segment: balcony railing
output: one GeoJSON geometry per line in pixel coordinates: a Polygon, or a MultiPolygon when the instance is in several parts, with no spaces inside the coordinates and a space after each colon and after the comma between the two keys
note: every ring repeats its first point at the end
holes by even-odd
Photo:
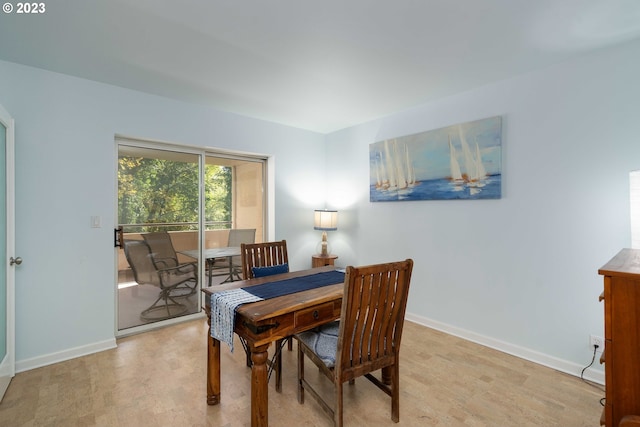
{"type": "MultiPolygon", "coordinates": [[[[198,226],[198,222],[154,222],[152,223],[124,224],[118,224],[127,232],[138,232],[136,233],[155,231],[183,231],[187,230],[192,231],[197,230],[198,226]]],[[[233,227],[231,221],[205,221],[205,230],[227,230],[233,227]]]]}

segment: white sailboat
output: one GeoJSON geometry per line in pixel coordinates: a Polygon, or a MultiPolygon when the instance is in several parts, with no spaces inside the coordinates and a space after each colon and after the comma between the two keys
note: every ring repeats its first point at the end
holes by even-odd
{"type": "Polygon", "coordinates": [[[375,167],[376,181],[375,188],[379,191],[385,191],[398,192],[398,194],[406,194],[413,191],[413,187],[419,183],[416,179],[407,144],[396,139],[390,139],[383,142],[379,152],[377,152],[372,167],[375,167]]]}
{"type": "Polygon", "coordinates": [[[407,189],[408,185],[404,168],[402,156],[399,153],[398,144],[397,140],[393,140],[393,151],[395,163],[395,169],[396,173],[397,185],[398,190],[402,190],[407,189]]]}
{"type": "Polygon", "coordinates": [[[374,161],[375,165],[376,180],[376,184],[375,185],[378,189],[382,187],[382,180],[380,170],[379,154],[380,153],[376,152],[376,156],[374,161]]]}
{"type": "Polygon", "coordinates": [[[454,186],[454,191],[458,191],[462,190],[464,182],[459,163],[457,159],[457,153],[455,148],[451,141],[451,136],[449,135],[450,161],[451,182],[454,186]]]}
{"type": "Polygon", "coordinates": [[[479,146],[476,139],[476,172],[475,176],[478,184],[476,185],[479,187],[484,187],[486,183],[482,182],[486,179],[487,174],[483,164],[482,159],[480,152],[479,146]]]}
{"type": "Polygon", "coordinates": [[[476,144],[475,157],[468,145],[461,126],[458,126],[461,143],[464,157],[465,169],[466,174],[463,177],[469,187],[482,187],[486,184],[480,182],[486,178],[486,171],[483,165],[479,147],[476,140],[476,144]]]}
{"type": "Polygon", "coordinates": [[[410,158],[408,146],[405,143],[405,158],[407,174],[407,182],[409,187],[414,187],[417,183],[414,170],[413,165],[410,158]]]}
{"type": "Polygon", "coordinates": [[[465,173],[463,176],[466,182],[472,182],[476,172],[476,166],[475,161],[468,145],[464,134],[461,126],[458,126],[459,136],[461,144],[463,155],[465,169],[465,173]]]}
{"type": "Polygon", "coordinates": [[[376,188],[379,190],[384,191],[389,188],[389,183],[383,161],[382,156],[383,156],[381,152],[377,152],[375,160],[376,172],[376,188]]]}
{"type": "Polygon", "coordinates": [[[450,161],[450,165],[451,177],[452,181],[463,181],[463,179],[459,163],[458,163],[456,150],[451,141],[451,138],[449,134],[450,161]]]}
{"type": "Polygon", "coordinates": [[[395,190],[398,188],[396,178],[396,173],[392,154],[391,150],[389,146],[389,141],[385,139],[384,143],[385,151],[385,167],[387,175],[389,181],[388,190],[395,190]]]}

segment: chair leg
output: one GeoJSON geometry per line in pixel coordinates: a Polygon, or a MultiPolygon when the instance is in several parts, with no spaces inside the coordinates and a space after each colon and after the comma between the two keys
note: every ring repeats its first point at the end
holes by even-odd
{"type": "Polygon", "coordinates": [[[399,423],[399,365],[396,358],[396,363],[393,365],[391,373],[392,377],[391,379],[392,385],[391,407],[391,415],[392,421],[399,423]]]}
{"type": "Polygon", "coordinates": [[[298,391],[297,395],[299,404],[304,404],[304,389],[303,385],[304,377],[304,354],[301,348],[301,343],[298,346],[298,391]]]}
{"type": "Polygon", "coordinates": [[[287,338],[288,342],[288,350],[291,351],[293,350],[293,338],[291,337],[289,337],[287,338]]]}
{"type": "Polygon", "coordinates": [[[276,383],[275,387],[277,392],[282,392],[282,362],[281,351],[284,344],[282,340],[277,340],[276,343],[275,354],[275,358],[273,362],[276,366],[274,368],[276,376],[276,383]]]}
{"type": "Polygon", "coordinates": [[[343,383],[338,381],[335,385],[336,387],[335,391],[334,422],[335,427],[343,427],[343,383]]]}
{"type": "Polygon", "coordinates": [[[248,345],[244,339],[240,338],[241,343],[245,352],[246,360],[246,366],[248,367],[252,367],[251,354],[250,350],[248,345]]]}

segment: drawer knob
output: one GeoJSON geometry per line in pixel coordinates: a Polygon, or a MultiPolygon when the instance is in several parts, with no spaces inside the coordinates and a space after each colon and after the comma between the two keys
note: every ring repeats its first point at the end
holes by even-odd
{"type": "Polygon", "coordinates": [[[312,314],[314,319],[318,319],[319,318],[319,314],[318,310],[314,310],[312,314]]]}

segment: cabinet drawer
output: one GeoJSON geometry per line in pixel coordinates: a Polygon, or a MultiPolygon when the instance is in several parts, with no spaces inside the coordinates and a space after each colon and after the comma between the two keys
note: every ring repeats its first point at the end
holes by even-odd
{"type": "Polygon", "coordinates": [[[335,318],[334,311],[334,303],[332,302],[322,304],[306,309],[299,312],[295,313],[294,323],[294,327],[307,326],[313,326],[325,323],[334,319],[335,318]]]}

